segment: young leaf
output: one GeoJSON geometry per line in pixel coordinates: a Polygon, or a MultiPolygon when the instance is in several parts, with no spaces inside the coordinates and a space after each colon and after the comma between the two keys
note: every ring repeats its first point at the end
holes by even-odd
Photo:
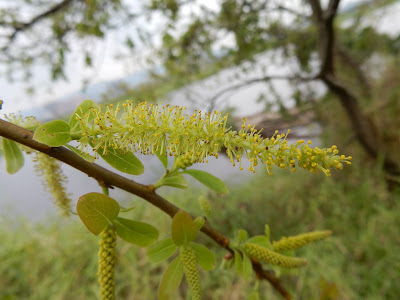
{"type": "Polygon", "coordinates": [[[106,162],[116,169],[122,172],[133,175],[141,175],[144,171],[144,167],[142,163],[134,154],[130,152],[124,153],[118,150],[116,150],[110,147],[107,147],[106,152],[108,154],[103,154],[103,148],[100,148],[97,152],[106,162]]]}
{"type": "Polygon", "coordinates": [[[172,219],[172,224],[171,228],[172,238],[174,242],[177,246],[185,246],[196,238],[199,230],[189,214],[183,211],[179,211],[172,219]]]}
{"type": "Polygon", "coordinates": [[[18,146],[14,141],[4,138],[2,140],[2,146],[6,163],[6,169],[9,174],[15,174],[24,164],[24,157],[21,150],[20,150],[18,146]]]}
{"type": "Polygon", "coordinates": [[[158,294],[158,300],[170,300],[174,293],[178,288],[181,282],[183,277],[184,271],[183,265],[179,257],[175,258],[166,270],[165,274],[164,274],[159,287],[158,294]]]}
{"type": "Polygon", "coordinates": [[[253,272],[252,264],[250,259],[245,253],[243,256],[243,276],[245,280],[248,280],[251,276],[253,272]]]}
{"type": "Polygon", "coordinates": [[[177,248],[172,239],[173,238],[168,238],[158,242],[153,245],[148,249],[147,254],[148,258],[151,262],[156,263],[160,262],[168,258],[173,254],[176,252],[177,248]]]}
{"type": "Polygon", "coordinates": [[[151,225],[143,222],[140,222],[118,217],[114,221],[116,228],[116,232],[119,237],[128,242],[142,247],[148,246],[158,239],[159,233],[157,229],[151,225]]]}
{"type": "Polygon", "coordinates": [[[269,225],[266,224],[265,227],[265,235],[268,241],[270,241],[270,229],[269,225]]]}
{"type": "Polygon", "coordinates": [[[71,116],[69,123],[71,133],[73,133],[79,130],[79,117],[83,118],[86,113],[88,113],[88,122],[90,122],[94,119],[95,115],[94,114],[89,112],[90,107],[91,108],[98,108],[97,104],[91,100],[84,100],[75,110],[73,114],[71,116]]]}
{"type": "Polygon", "coordinates": [[[190,175],[209,188],[214,191],[221,194],[227,194],[228,190],[226,186],[223,181],[211,174],[207,172],[199,170],[195,170],[191,169],[193,170],[186,170],[181,173],[189,174],[190,175]]]}
{"type": "Polygon", "coordinates": [[[64,145],[71,141],[70,129],[69,124],[62,120],[55,120],[40,125],[36,130],[33,137],[34,140],[52,147],[59,147],[64,145]]]}
{"type": "Polygon", "coordinates": [[[120,208],[118,203],[113,199],[103,194],[93,192],[84,195],[79,198],[76,209],[79,216],[82,221],[91,233],[97,235],[113,221],[117,216],[119,212],[120,208]]]}
{"type": "Polygon", "coordinates": [[[240,244],[248,238],[248,234],[246,230],[240,229],[238,232],[238,244],[240,244]]]}
{"type": "Polygon", "coordinates": [[[246,242],[249,243],[257,244],[258,245],[266,248],[271,249],[271,244],[269,240],[268,240],[266,236],[258,235],[260,236],[255,236],[247,240],[246,242]]]}
{"type": "Polygon", "coordinates": [[[216,263],[216,259],[214,255],[208,248],[203,245],[196,243],[190,243],[190,246],[194,249],[196,257],[197,262],[203,270],[207,271],[211,270],[215,267],[216,263]]]}
{"type": "Polygon", "coordinates": [[[160,179],[154,186],[157,188],[163,186],[170,186],[178,188],[185,189],[189,186],[188,185],[185,179],[182,175],[178,173],[178,174],[171,176],[167,176],[160,179]]]}
{"type": "Polygon", "coordinates": [[[241,276],[243,273],[243,261],[242,256],[240,252],[236,250],[234,250],[235,262],[235,267],[238,274],[239,275],[241,276]]]}
{"type": "Polygon", "coordinates": [[[87,161],[93,163],[95,159],[94,157],[86,153],[82,152],[76,148],[72,146],[67,144],[66,147],[73,152],[87,161]]]}

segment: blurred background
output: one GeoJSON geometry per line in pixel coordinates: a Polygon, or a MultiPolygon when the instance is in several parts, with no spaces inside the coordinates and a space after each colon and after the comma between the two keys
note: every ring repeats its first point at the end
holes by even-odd
{"type": "MultiPolygon", "coordinates": [[[[312,140],[313,146],[326,147],[337,145],[342,154],[353,156],[353,164],[333,173],[331,178],[299,170],[294,174],[277,170],[270,177],[260,165],[255,174],[234,168],[224,156],[195,168],[208,171],[224,180],[230,189],[230,194],[223,197],[211,193],[195,183],[184,191],[163,187],[159,192],[170,201],[194,214],[202,214],[198,202],[198,195],[206,196],[212,204],[211,224],[232,239],[239,228],[244,228],[252,235],[262,234],[266,223],[270,226],[273,239],[313,230],[331,229],[334,237],[297,252],[309,260],[309,267],[296,271],[275,270],[295,299],[400,299],[400,288],[396,282],[400,274],[400,117],[400,1],[386,0],[357,1],[239,0],[108,0],[0,0],[0,98],[4,101],[0,116],[12,114],[32,115],[42,122],[57,118],[66,119],[83,100],[91,99],[98,103],[116,103],[127,99],[185,106],[189,115],[195,109],[230,113],[229,122],[233,129],[240,128],[244,117],[268,138],[277,130],[285,133],[290,128],[290,140],[312,140]]],[[[11,176],[6,173],[4,160],[0,157],[0,299],[97,299],[97,238],[91,235],[76,217],[61,218],[27,155],[23,169],[11,176]]],[[[117,276],[118,299],[155,299],[157,287],[166,265],[151,265],[146,261],[145,250],[120,242],[117,276]]],[[[201,276],[206,299],[246,299],[254,287],[256,279],[245,282],[231,271],[216,269],[201,276]]],[[[131,216],[138,220],[146,220],[161,229],[161,236],[169,234],[170,219],[138,198],[113,189],[110,194],[126,206],[137,205],[131,216]]],[[[84,193],[102,190],[96,182],[68,166],[61,167],[68,179],[67,190],[75,202],[84,193]]],[[[144,175],[130,177],[143,184],[153,183],[164,173],[160,163],[156,158],[139,156],[145,166],[144,175]]],[[[281,299],[266,282],[262,282],[261,293],[266,299],[281,299]]],[[[225,254],[203,235],[200,241],[214,250],[220,260],[225,254]]],[[[176,299],[187,299],[187,287],[184,282],[176,299]]]]}

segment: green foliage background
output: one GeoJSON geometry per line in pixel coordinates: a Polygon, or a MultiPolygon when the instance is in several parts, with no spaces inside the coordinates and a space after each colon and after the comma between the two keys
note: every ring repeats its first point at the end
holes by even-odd
{"type": "MultiPolygon", "coordinates": [[[[222,198],[209,196],[215,215],[210,219],[217,229],[233,237],[238,228],[246,228],[250,235],[261,234],[265,223],[270,223],[273,241],[279,239],[282,234],[289,235],[317,229],[333,229],[333,236],[326,241],[301,249],[298,255],[309,259],[309,267],[281,274],[283,282],[298,299],[400,299],[400,287],[396,284],[400,268],[398,257],[400,246],[398,231],[400,227],[400,190],[388,194],[379,167],[370,170],[355,162],[354,167],[346,171],[351,173],[332,179],[321,176],[304,176],[301,171],[290,175],[277,172],[273,177],[260,173],[251,177],[248,181],[231,188],[230,196],[222,198]]],[[[0,299],[96,299],[98,291],[96,278],[97,262],[97,238],[88,233],[77,219],[59,220],[33,225],[26,221],[2,217],[0,235],[2,246],[0,252],[0,299]]],[[[119,258],[116,271],[117,297],[121,299],[154,299],[159,282],[167,264],[152,265],[147,261],[144,249],[120,241],[119,246],[119,258]]],[[[201,277],[205,299],[244,299],[253,288],[254,282],[245,282],[232,272],[217,268],[201,277]]],[[[138,221],[152,220],[153,225],[165,229],[161,233],[160,240],[168,233],[170,219],[158,210],[141,204],[141,200],[135,200],[137,207],[132,213],[138,221]]],[[[194,213],[201,213],[194,188],[190,188],[182,193],[170,194],[166,198],[194,213]]],[[[268,299],[280,299],[265,282],[262,286],[264,296],[268,299]]],[[[225,252],[212,246],[213,242],[201,235],[201,242],[217,251],[217,256],[220,261],[225,252]]],[[[184,282],[176,299],[185,299],[188,286],[184,282]]]]}

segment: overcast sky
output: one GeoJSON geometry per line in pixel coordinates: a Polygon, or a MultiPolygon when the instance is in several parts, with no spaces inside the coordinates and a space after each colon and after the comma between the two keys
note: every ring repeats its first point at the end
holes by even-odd
{"type": "MultiPolygon", "coordinates": [[[[85,78],[91,78],[91,82],[93,83],[120,78],[130,73],[143,69],[144,65],[141,61],[140,57],[125,59],[116,59],[115,55],[119,53],[120,47],[126,36],[126,31],[122,30],[111,35],[107,35],[103,41],[93,41],[91,48],[94,55],[94,69],[88,69],[84,68],[81,56],[78,54],[82,51],[81,44],[72,44],[72,53],[67,56],[66,71],[68,81],[51,82],[48,75],[48,68],[38,66],[33,73],[32,85],[35,87],[36,92],[33,96],[26,93],[26,84],[21,82],[9,83],[4,77],[0,77],[0,97],[4,102],[2,113],[14,113],[34,106],[43,104],[80,89],[85,78]]],[[[397,34],[400,30],[400,3],[396,3],[389,9],[385,9],[384,18],[378,17],[371,21],[383,31],[397,34]]],[[[355,1],[353,0],[344,0],[341,7],[355,1]]],[[[157,23],[151,24],[151,26],[156,29],[157,23]]],[[[141,49],[141,53],[148,53],[145,49],[141,49]]],[[[202,1],[208,3],[217,3],[213,1],[202,1]]],[[[149,23],[142,24],[149,27],[149,23]]],[[[147,22],[144,18],[141,22],[147,22]]],[[[0,71],[4,70],[0,66],[0,71]]]]}

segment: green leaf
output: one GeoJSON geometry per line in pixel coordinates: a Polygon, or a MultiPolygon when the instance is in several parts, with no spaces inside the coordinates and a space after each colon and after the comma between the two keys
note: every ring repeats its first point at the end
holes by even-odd
{"type": "Polygon", "coordinates": [[[2,146],[6,163],[6,171],[10,174],[14,174],[20,169],[21,169],[24,164],[24,157],[16,142],[13,141],[5,138],[3,138],[2,141],[2,146]]]}
{"type": "Polygon", "coordinates": [[[145,247],[155,242],[158,238],[159,233],[157,229],[153,226],[149,224],[142,222],[135,221],[117,217],[114,221],[118,236],[122,239],[127,242],[141,247],[145,247]]]}
{"type": "Polygon", "coordinates": [[[84,195],[79,198],[77,205],[77,212],[80,218],[91,233],[97,235],[110,224],[117,216],[119,212],[120,208],[119,204],[113,199],[103,194],[93,192],[84,195]]]}
{"type": "Polygon", "coordinates": [[[106,151],[107,154],[102,154],[105,148],[100,148],[97,152],[106,162],[116,169],[122,172],[133,175],[141,175],[144,171],[144,167],[142,163],[134,154],[130,152],[124,153],[118,150],[112,148],[107,146],[106,151]]]}
{"type": "Polygon", "coordinates": [[[93,163],[95,159],[94,157],[86,153],[82,152],[78,149],[72,146],[67,144],[66,147],[79,156],[89,162],[93,163]]]}
{"type": "Polygon", "coordinates": [[[173,238],[168,238],[158,242],[153,245],[148,249],[147,254],[148,258],[151,262],[156,263],[160,262],[168,258],[176,252],[177,248],[172,239],[173,238]]]}
{"type": "Polygon", "coordinates": [[[64,145],[71,141],[70,129],[69,124],[62,120],[55,120],[43,124],[38,127],[35,132],[33,138],[37,142],[45,144],[52,147],[59,147],[64,145]]]}
{"type": "Polygon", "coordinates": [[[238,244],[240,244],[248,238],[248,234],[246,230],[240,229],[238,232],[238,244]]]}
{"type": "Polygon", "coordinates": [[[198,265],[204,270],[207,271],[211,270],[215,267],[216,263],[216,259],[214,254],[206,247],[203,245],[196,243],[190,243],[190,246],[194,249],[198,265]]]}
{"type": "Polygon", "coordinates": [[[251,279],[250,278],[253,273],[253,269],[252,264],[250,259],[247,255],[243,254],[243,276],[245,280],[251,279]]]}
{"type": "Polygon", "coordinates": [[[194,221],[198,229],[201,230],[202,226],[203,227],[205,223],[205,218],[201,216],[200,216],[196,218],[195,217],[194,221]]]}
{"type": "Polygon", "coordinates": [[[170,176],[166,176],[160,179],[154,186],[156,188],[158,188],[162,186],[170,186],[182,189],[186,189],[188,186],[188,185],[185,179],[182,175],[178,173],[178,174],[170,176]]]}
{"type": "Polygon", "coordinates": [[[269,225],[266,224],[265,227],[265,235],[268,241],[270,241],[270,229],[269,225]]]}
{"type": "Polygon", "coordinates": [[[85,118],[85,114],[88,114],[87,119],[89,123],[94,119],[95,115],[93,112],[89,112],[89,108],[94,108],[98,109],[98,106],[94,101],[90,100],[84,100],[75,110],[73,114],[72,114],[69,122],[70,130],[71,133],[77,132],[80,128],[79,123],[79,117],[84,118],[85,118]]]}
{"type": "Polygon", "coordinates": [[[240,252],[236,250],[234,250],[235,263],[235,267],[237,272],[239,276],[243,275],[243,261],[242,256],[240,252]]]}
{"type": "Polygon", "coordinates": [[[116,228],[116,232],[119,237],[128,242],[138,246],[145,247],[153,243],[158,239],[159,233],[157,229],[151,225],[143,222],[140,222],[123,218],[117,217],[114,221],[116,228]]]}
{"type": "Polygon", "coordinates": [[[172,224],[171,228],[172,238],[174,242],[177,246],[185,246],[196,238],[199,230],[189,214],[184,211],[180,211],[172,218],[172,224]]]}
{"type": "Polygon", "coordinates": [[[221,194],[227,194],[228,190],[226,186],[223,181],[211,174],[207,172],[198,170],[192,170],[186,170],[181,173],[189,174],[190,175],[209,188],[214,191],[221,194]]]}
{"type": "Polygon", "coordinates": [[[158,300],[170,300],[173,295],[178,288],[181,282],[183,277],[184,271],[183,265],[179,257],[175,258],[166,270],[165,274],[164,274],[159,287],[158,294],[158,300]]]}
{"type": "Polygon", "coordinates": [[[157,156],[162,163],[166,170],[167,170],[168,166],[168,155],[166,150],[165,141],[164,144],[163,150],[161,153],[161,147],[159,151],[155,151],[156,156],[157,156]]]}
{"type": "Polygon", "coordinates": [[[246,241],[248,243],[253,243],[266,248],[271,249],[271,246],[270,242],[266,236],[260,235],[259,236],[255,236],[251,238],[246,241]]]}

